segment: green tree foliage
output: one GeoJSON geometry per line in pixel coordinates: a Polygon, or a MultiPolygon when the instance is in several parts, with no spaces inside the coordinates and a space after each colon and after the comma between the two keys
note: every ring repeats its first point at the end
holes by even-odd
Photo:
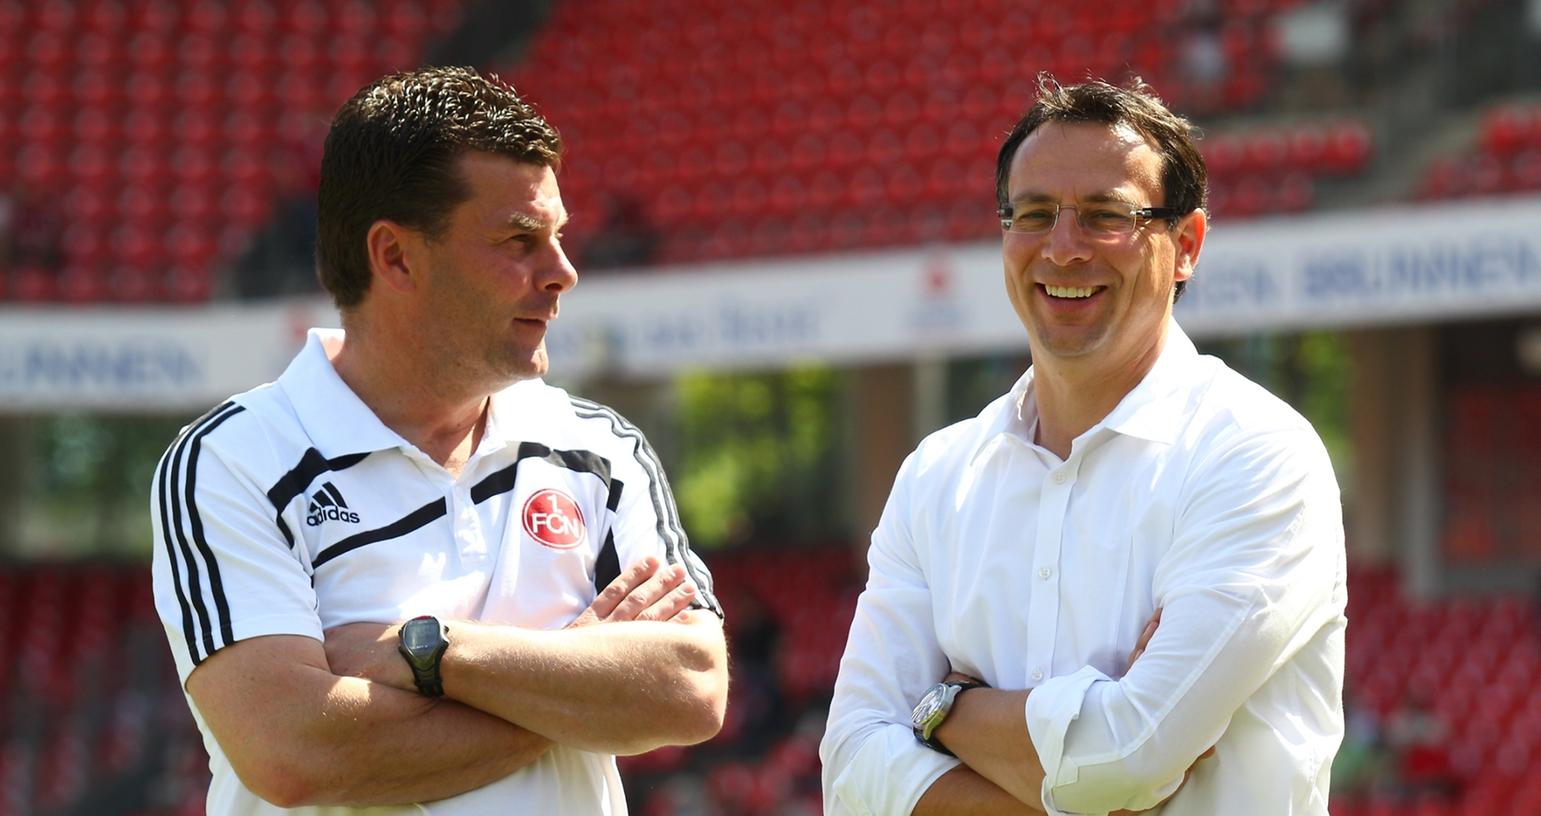
{"type": "Polygon", "coordinates": [[[839,535],[841,526],[841,480],[836,440],[839,398],[837,373],[825,367],[808,367],[773,373],[688,375],[677,380],[677,447],[671,472],[681,514],[694,542],[704,548],[755,541],[806,540],[839,535]]]}

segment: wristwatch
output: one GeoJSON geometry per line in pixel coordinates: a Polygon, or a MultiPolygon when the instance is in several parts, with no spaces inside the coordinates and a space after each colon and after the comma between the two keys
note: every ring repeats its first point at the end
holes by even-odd
{"type": "Polygon", "coordinates": [[[398,650],[412,670],[417,688],[424,696],[437,697],[443,696],[443,684],[441,674],[441,661],[448,645],[448,628],[435,617],[426,615],[414,618],[403,624],[399,632],[399,643],[398,650]]]}
{"type": "Polygon", "coordinates": [[[914,708],[912,714],[912,727],[917,740],[935,750],[950,756],[955,756],[952,752],[934,738],[934,734],[949,714],[957,698],[963,691],[986,686],[983,682],[968,682],[958,683],[937,683],[928,689],[914,708]]]}

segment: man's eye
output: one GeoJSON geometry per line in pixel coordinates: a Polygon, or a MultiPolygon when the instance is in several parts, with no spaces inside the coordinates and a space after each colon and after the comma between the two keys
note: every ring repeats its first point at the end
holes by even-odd
{"type": "Polygon", "coordinates": [[[1132,220],[1132,216],[1127,212],[1114,209],[1095,209],[1086,213],[1085,218],[1088,224],[1094,228],[1113,229],[1119,228],[1132,220]]]}
{"type": "Polygon", "coordinates": [[[1043,229],[1048,227],[1055,221],[1056,211],[1049,209],[1031,209],[1018,212],[1012,218],[1014,226],[1025,229],[1043,229]]]}

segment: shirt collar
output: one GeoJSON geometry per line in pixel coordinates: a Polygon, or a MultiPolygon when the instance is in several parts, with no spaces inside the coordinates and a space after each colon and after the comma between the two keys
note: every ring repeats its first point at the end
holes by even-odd
{"type": "Polygon", "coordinates": [[[1099,426],[1121,434],[1170,445],[1176,440],[1188,403],[1183,392],[1194,384],[1193,369],[1200,359],[1196,347],[1175,321],[1169,321],[1164,347],[1155,364],[1138,385],[1127,394],[1099,426]]]}
{"type": "Polygon", "coordinates": [[[522,429],[527,432],[529,428],[549,420],[551,409],[557,408],[556,401],[565,402],[565,393],[549,387],[539,377],[517,382],[491,396],[483,438],[478,455],[489,454],[509,444],[517,443],[522,429]]]}
{"type": "Polygon", "coordinates": [[[277,381],[292,405],[313,446],[326,458],[398,448],[409,449],[410,444],[384,424],[338,375],[327,353],[327,345],[340,346],[345,336],[343,330],[314,328],[309,331],[306,344],[277,381]]]}
{"type": "MultiPolygon", "coordinates": [[[[1175,441],[1187,403],[1179,391],[1192,383],[1191,372],[1199,357],[1196,347],[1174,320],[1169,322],[1164,347],[1155,364],[1138,385],[1124,397],[1109,415],[1086,432],[1082,438],[1088,438],[1105,430],[1169,445],[1175,441]]],[[[1011,435],[1032,446],[1037,411],[1031,402],[1034,372],[1030,367],[1008,392],[1006,400],[996,402],[994,414],[986,416],[986,432],[980,437],[981,443],[970,459],[976,459],[992,447],[994,440],[1003,435],[1011,435]]]]}

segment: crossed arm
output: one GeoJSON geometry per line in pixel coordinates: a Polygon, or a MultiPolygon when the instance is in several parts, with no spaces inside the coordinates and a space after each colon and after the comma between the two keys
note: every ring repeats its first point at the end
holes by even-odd
{"type": "MultiPolygon", "coordinates": [[[[964,763],[941,776],[922,796],[913,811],[914,816],[964,816],[968,814],[1025,813],[1042,812],[1039,796],[1045,774],[1022,716],[1030,692],[980,688],[959,696],[950,714],[934,735],[964,763]]],[[[1161,620],[1160,608],[1149,618],[1137,643],[1126,661],[1130,669],[1147,647],[1161,620]]],[[[954,682],[975,679],[952,672],[943,681],[954,682]]],[[[1213,747],[1198,757],[1194,765],[1213,754],[1213,747]]],[[[1120,810],[1109,816],[1125,816],[1136,812],[1120,810]]]]}
{"type": "Polygon", "coordinates": [[[357,624],[329,630],[325,644],[300,636],[274,636],[246,639],[217,652],[190,675],[186,689],[243,783],[259,796],[279,806],[393,804],[436,800],[481,787],[533,762],[556,743],[603,752],[641,752],[664,744],[690,744],[710,738],[720,728],[726,699],[726,660],[722,629],[714,616],[687,609],[695,590],[678,567],[662,568],[650,557],[628,568],[567,629],[551,632],[452,622],[451,648],[443,661],[446,698],[432,701],[417,694],[407,666],[396,651],[397,625],[357,624]],[[401,762],[408,749],[414,762],[401,762]]]}

